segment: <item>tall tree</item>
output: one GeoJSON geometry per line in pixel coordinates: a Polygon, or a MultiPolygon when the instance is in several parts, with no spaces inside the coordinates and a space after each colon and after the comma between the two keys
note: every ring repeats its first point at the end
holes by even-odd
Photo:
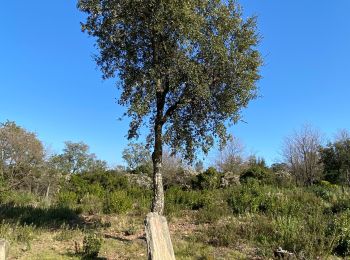
{"type": "Polygon", "coordinates": [[[259,38],[256,29],[256,17],[243,19],[241,9],[236,1],[206,0],[191,0],[187,1],[177,0],[79,0],[78,8],[87,14],[86,22],[82,24],[83,31],[96,38],[99,53],[95,60],[101,69],[104,80],[118,76],[118,85],[122,92],[119,103],[128,107],[126,114],[131,117],[128,138],[138,137],[140,125],[147,125],[150,130],[148,141],[154,148],[152,155],[153,167],[154,196],[151,210],[162,215],[164,207],[164,197],[162,181],[162,162],[163,144],[167,145],[175,152],[179,152],[188,160],[194,160],[196,148],[201,148],[205,154],[214,144],[216,139],[224,144],[228,137],[226,129],[228,122],[235,123],[240,119],[241,111],[257,94],[256,82],[259,78],[259,68],[262,62],[260,55],[256,48],[259,38]]]}

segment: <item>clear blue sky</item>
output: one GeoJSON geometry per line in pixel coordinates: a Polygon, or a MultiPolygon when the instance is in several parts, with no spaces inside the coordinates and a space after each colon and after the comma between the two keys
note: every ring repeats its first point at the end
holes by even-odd
{"type": "MultiPolygon", "coordinates": [[[[122,164],[121,152],[127,144],[126,136],[128,124],[128,120],[118,121],[124,110],[116,104],[118,92],[112,81],[104,82],[92,58],[96,52],[93,46],[94,41],[80,31],[80,23],[84,16],[77,11],[75,1],[47,0],[26,1],[22,0],[12,0],[1,3],[0,16],[1,31],[0,46],[0,122],[9,119],[28,129],[37,133],[39,138],[54,151],[60,152],[65,140],[84,141],[99,158],[106,160],[112,165],[122,164]]],[[[330,139],[339,128],[350,129],[350,23],[349,18],[350,0],[327,1],[323,0],[317,1],[241,0],[246,16],[258,14],[259,30],[263,38],[260,48],[266,62],[262,70],[263,79],[259,83],[261,98],[252,102],[243,114],[246,123],[240,123],[229,130],[232,134],[239,137],[246,145],[248,151],[264,157],[270,163],[279,158],[279,152],[283,138],[305,123],[309,123],[320,129],[330,139]]],[[[213,151],[207,159],[207,165],[213,160],[213,151]]]]}

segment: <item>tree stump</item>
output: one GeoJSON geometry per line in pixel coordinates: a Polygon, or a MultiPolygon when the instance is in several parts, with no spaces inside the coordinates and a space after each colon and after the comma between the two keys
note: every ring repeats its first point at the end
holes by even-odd
{"type": "Polygon", "coordinates": [[[6,240],[1,239],[0,242],[0,260],[6,260],[8,249],[8,245],[6,240]]]}
{"type": "Polygon", "coordinates": [[[168,227],[167,222],[165,217],[161,216],[156,213],[149,213],[146,218],[145,227],[147,243],[148,259],[151,260],[175,260],[175,257],[168,227]]]}

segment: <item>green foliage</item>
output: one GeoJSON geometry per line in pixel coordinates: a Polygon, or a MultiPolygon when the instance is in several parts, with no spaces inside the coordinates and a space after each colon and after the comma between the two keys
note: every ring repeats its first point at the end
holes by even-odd
{"type": "Polygon", "coordinates": [[[7,241],[14,242],[25,243],[30,246],[30,243],[35,237],[39,232],[36,229],[34,225],[22,225],[19,223],[12,224],[8,223],[3,220],[0,225],[0,236],[2,239],[6,239],[7,241]]]}
{"type": "Polygon", "coordinates": [[[107,194],[104,205],[104,212],[107,213],[113,213],[122,214],[127,212],[132,209],[132,207],[133,203],[131,199],[127,194],[127,192],[123,191],[115,191],[107,194]]]}
{"type": "Polygon", "coordinates": [[[269,171],[266,167],[258,165],[253,165],[255,166],[252,166],[243,172],[240,177],[240,181],[241,183],[245,183],[249,180],[247,179],[253,179],[257,180],[261,182],[266,181],[270,178],[272,178],[272,177],[269,171]]]}
{"type": "Polygon", "coordinates": [[[130,143],[127,148],[123,149],[122,157],[126,162],[130,170],[135,170],[141,166],[148,167],[152,166],[151,156],[149,151],[144,144],[140,143],[130,143]]]}
{"type": "Polygon", "coordinates": [[[305,214],[308,212],[319,212],[319,208],[323,207],[322,201],[313,195],[298,188],[288,189],[279,189],[266,185],[261,185],[256,181],[249,181],[249,182],[236,189],[230,189],[227,193],[227,201],[234,214],[257,213],[272,215],[294,215],[302,212],[305,214]]]}
{"type": "Polygon", "coordinates": [[[2,194],[2,203],[6,203],[11,204],[18,206],[22,206],[35,205],[39,203],[40,199],[39,197],[32,193],[28,192],[21,191],[17,192],[11,191],[9,191],[2,194]]]}
{"type": "Polygon", "coordinates": [[[214,202],[208,203],[198,210],[198,212],[196,216],[196,222],[199,223],[215,223],[230,213],[228,205],[220,201],[216,201],[214,202]]]}
{"type": "MultiPolygon", "coordinates": [[[[225,143],[227,136],[225,124],[228,120],[235,123],[239,120],[241,109],[247,106],[249,101],[255,98],[257,90],[255,83],[259,78],[259,68],[262,63],[260,55],[256,48],[259,38],[256,29],[256,18],[243,19],[241,9],[235,1],[153,1],[119,1],[117,5],[113,0],[80,0],[77,7],[88,15],[86,21],[82,26],[83,31],[96,38],[99,54],[96,59],[105,79],[118,75],[122,92],[119,103],[128,106],[127,114],[131,119],[128,138],[138,137],[138,131],[144,120],[148,120],[152,135],[156,125],[165,128],[164,142],[175,151],[180,152],[189,160],[193,159],[195,149],[201,147],[205,153],[215,142],[213,135],[225,143]]],[[[148,138],[150,145],[154,138],[148,138]]]]}
{"type": "Polygon", "coordinates": [[[74,236],[76,231],[73,229],[69,227],[69,225],[64,224],[60,226],[60,230],[59,233],[53,238],[57,241],[67,241],[71,240],[74,236]]]}
{"type": "Polygon", "coordinates": [[[90,258],[95,259],[98,255],[102,245],[102,241],[101,237],[96,234],[92,233],[85,236],[83,240],[83,256],[86,258],[90,258]]]}
{"type": "Polygon", "coordinates": [[[90,194],[86,194],[81,200],[80,202],[83,213],[84,212],[91,214],[97,214],[102,212],[103,210],[103,199],[100,199],[102,198],[95,195],[90,194]]]}
{"type": "Polygon", "coordinates": [[[0,123],[0,174],[9,185],[14,185],[16,188],[20,187],[25,188],[37,186],[35,182],[37,175],[40,171],[40,167],[44,160],[44,150],[43,145],[37,137],[35,133],[30,132],[16,124],[15,122],[8,121],[4,123],[0,123]]]}
{"type": "Polygon", "coordinates": [[[317,196],[325,200],[326,201],[330,201],[334,200],[334,197],[338,188],[337,186],[332,184],[327,181],[322,181],[317,185],[315,185],[310,188],[315,194],[317,196]]]}
{"type": "Polygon", "coordinates": [[[77,199],[78,197],[76,193],[71,191],[63,191],[58,194],[58,199],[57,204],[60,206],[64,207],[68,207],[73,208],[77,203],[77,199]]]}
{"type": "Polygon", "coordinates": [[[215,246],[222,247],[227,247],[234,246],[237,240],[238,240],[237,229],[238,229],[237,225],[233,222],[223,225],[214,226],[209,228],[206,235],[208,236],[209,243],[215,246]]]}
{"type": "Polygon", "coordinates": [[[215,168],[211,167],[204,172],[199,174],[198,174],[196,179],[193,184],[194,187],[197,188],[204,190],[205,189],[215,189],[219,188],[220,184],[220,179],[221,175],[215,168]]]}
{"type": "Polygon", "coordinates": [[[126,189],[129,187],[129,183],[127,177],[116,172],[112,171],[107,171],[102,173],[98,172],[94,172],[85,174],[79,174],[72,176],[67,188],[68,189],[75,191],[81,195],[88,193],[100,196],[102,195],[103,191],[112,191],[120,189],[126,189]]]}
{"type": "Polygon", "coordinates": [[[344,196],[337,198],[337,199],[333,204],[331,208],[332,212],[335,213],[340,213],[345,211],[350,210],[350,201],[349,197],[345,197],[344,196]]]}
{"type": "Polygon", "coordinates": [[[151,176],[153,172],[153,167],[151,163],[146,163],[148,164],[142,164],[138,166],[133,170],[131,172],[134,174],[144,174],[148,176],[151,176]]]}
{"type": "Polygon", "coordinates": [[[91,214],[103,212],[108,213],[124,213],[130,210],[134,204],[138,212],[138,213],[145,212],[149,209],[151,198],[151,191],[140,187],[136,185],[131,186],[126,176],[113,171],[108,171],[104,173],[96,172],[98,173],[74,174],[58,195],[58,205],[73,208],[80,209],[84,212],[91,214]]]}
{"type": "Polygon", "coordinates": [[[135,207],[135,210],[139,212],[136,213],[144,213],[148,212],[151,204],[152,192],[151,190],[142,188],[141,187],[133,186],[128,189],[127,192],[128,197],[131,199],[135,207]]]}
{"type": "Polygon", "coordinates": [[[334,142],[335,143],[330,143],[325,147],[320,149],[321,156],[321,160],[324,165],[324,171],[325,179],[330,182],[338,184],[350,184],[350,138],[346,137],[334,142]]]}
{"type": "Polygon", "coordinates": [[[192,190],[188,191],[185,191],[177,187],[169,188],[166,192],[166,199],[167,203],[165,208],[169,210],[169,207],[174,206],[174,205],[181,209],[184,209],[197,210],[201,208],[206,204],[206,200],[210,198],[203,196],[203,192],[199,191],[192,190]]]}

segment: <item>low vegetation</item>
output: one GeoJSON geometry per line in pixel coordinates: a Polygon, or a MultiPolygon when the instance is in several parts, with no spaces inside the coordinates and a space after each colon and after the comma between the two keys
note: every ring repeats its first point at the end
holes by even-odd
{"type": "MultiPolygon", "coordinates": [[[[324,147],[320,146],[314,155],[319,157],[317,167],[310,172],[312,178],[308,178],[306,170],[301,174],[292,174],[296,168],[286,162],[267,167],[263,159],[226,153],[227,160],[220,160],[220,164],[204,170],[201,162],[196,163],[196,169],[185,167],[179,158],[165,155],[165,214],[168,219],[176,256],[181,259],[272,259],[276,249],[280,248],[294,254],[297,259],[308,259],[345,258],[350,257],[350,189],[348,185],[346,148],[349,140],[344,138],[324,147]],[[231,173],[222,169],[240,169],[231,173]],[[338,153],[342,156],[331,155],[338,153]]],[[[67,142],[62,154],[30,160],[30,148],[24,155],[29,157],[24,161],[12,160],[7,149],[13,141],[4,137],[9,136],[15,140],[15,135],[2,135],[2,145],[8,140],[7,145],[0,147],[8,157],[2,160],[2,177],[0,181],[0,237],[5,239],[11,244],[10,259],[147,259],[147,253],[143,223],[152,201],[150,158],[143,146],[135,146],[131,155],[126,148],[124,155],[131,162],[127,168],[108,169],[105,163],[96,159],[84,144],[67,142]]],[[[27,131],[11,122],[2,127],[1,131],[27,131]]],[[[29,138],[36,138],[34,134],[30,134],[16,145],[29,138]]],[[[304,162],[299,159],[298,168],[304,162]]]]}

